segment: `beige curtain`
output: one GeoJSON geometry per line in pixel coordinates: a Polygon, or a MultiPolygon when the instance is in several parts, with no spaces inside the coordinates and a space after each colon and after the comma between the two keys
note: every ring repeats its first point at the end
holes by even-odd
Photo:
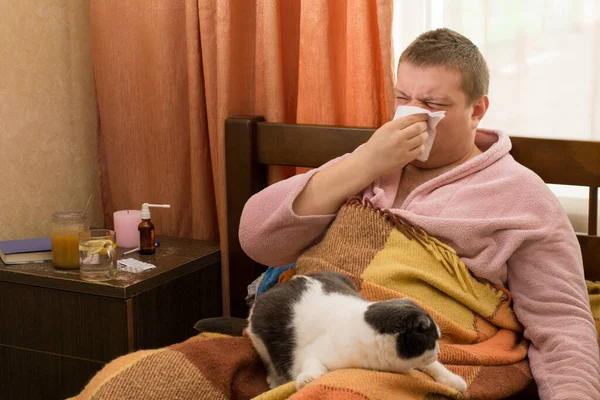
{"type": "MultiPolygon", "coordinates": [[[[224,119],[236,115],[263,115],[268,121],[365,126],[378,126],[391,116],[393,104],[392,1],[265,0],[256,2],[243,0],[187,0],[179,2],[168,0],[128,0],[91,0],[92,45],[100,121],[99,140],[102,198],[106,224],[110,226],[112,211],[140,207],[142,202],[171,203],[173,209],[155,211],[152,216],[159,234],[206,239],[221,239],[224,256],[227,235],[224,196],[224,119]]],[[[227,261],[223,258],[224,310],[228,314],[228,288],[227,261]]]]}

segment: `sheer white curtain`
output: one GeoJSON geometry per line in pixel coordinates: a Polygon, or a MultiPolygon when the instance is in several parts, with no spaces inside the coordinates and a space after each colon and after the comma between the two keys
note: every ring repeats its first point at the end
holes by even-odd
{"type": "Polygon", "coordinates": [[[491,75],[489,112],[482,123],[484,127],[499,129],[512,135],[595,140],[600,140],[600,0],[394,0],[394,44],[396,61],[404,48],[419,34],[430,29],[445,27],[458,31],[471,39],[480,49],[488,63],[491,75]]]}
{"type": "MultiPolygon", "coordinates": [[[[466,35],[477,45],[487,61],[490,69],[490,108],[482,123],[483,127],[501,130],[511,135],[590,140],[600,141],[600,0],[394,0],[394,46],[396,63],[404,48],[422,32],[440,27],[447,27],[466,35]]],[[[549,185],[560,199],[576,230],[586,231],[588,192],[586,188],[549,185]]]]}

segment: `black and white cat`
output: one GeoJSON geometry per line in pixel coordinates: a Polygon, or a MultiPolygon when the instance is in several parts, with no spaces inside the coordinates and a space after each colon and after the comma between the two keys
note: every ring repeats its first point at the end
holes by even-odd
{"type": "Polygon", "coordinates": [[[332,272],[319,272],[310,275],[294,277],[289,281],[274,287],[257,298],[250,312],[247,334],[267,367],[268,374],[267,381],[272,389],[294,379],[297,390],[329,371],[345,368],[359,368],[391,372],[406,373],[415,368],[422,370],[439,382],[464,392],[468,386],[461,377],[452,373],[437,361],[439,353],[439,329],[427,312],[408,299],[396,299],[380,302],[370,302],[361,297],[352,281],[343,275],[332,272]]]}

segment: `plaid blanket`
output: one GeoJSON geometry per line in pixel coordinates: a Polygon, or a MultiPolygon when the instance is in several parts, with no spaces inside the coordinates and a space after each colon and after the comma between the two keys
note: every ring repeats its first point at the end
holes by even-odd
{"type": "MultiPolygon", "coordinates": [[[[333,370],[296,393],[293,381],[270,391],[267,385],[265,369],[248,338],[209,334],[201,334],[182,343],[162,349],[135,352],[116,359],[97,374],[76,399],[240,399],[277,400],[289,398],[296,400],[311,399],[367,399],[502,398],[523,390],[532,380],[526,356],[528,344],[521,334],[522,329],[511,308],[511,297],[508,290],[474,278],[452,249],[386,210],[377,209],[367,202],[352,198],[341,210],[322,240],[303,254],[297,261],[295,268],[286,271],[279,280],[286,280],[294,274],[305,274],[325,269],[337,271],[351,277],[365,298],[376,301],[408,296],[430,313],[442,332],[440,360],[449,370],[462,376],[468,384],[467,394],[463,394],[436,382],[426,374],[416,370],[407,375],[357,369],[333,370]]],[[[590,293],[596,318],[600,317],[600,285],[589,284],[590,293]]]]}

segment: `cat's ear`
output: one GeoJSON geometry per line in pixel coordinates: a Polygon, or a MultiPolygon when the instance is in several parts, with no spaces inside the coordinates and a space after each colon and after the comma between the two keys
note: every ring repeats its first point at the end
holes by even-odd
{"type": "Polygon", "coordinates": [[[421,330],[425,330],[429,329],[432,323],[431,319],[426,315],[420,314],[417,318],[415,322],[415,328],[421,330]]]}

